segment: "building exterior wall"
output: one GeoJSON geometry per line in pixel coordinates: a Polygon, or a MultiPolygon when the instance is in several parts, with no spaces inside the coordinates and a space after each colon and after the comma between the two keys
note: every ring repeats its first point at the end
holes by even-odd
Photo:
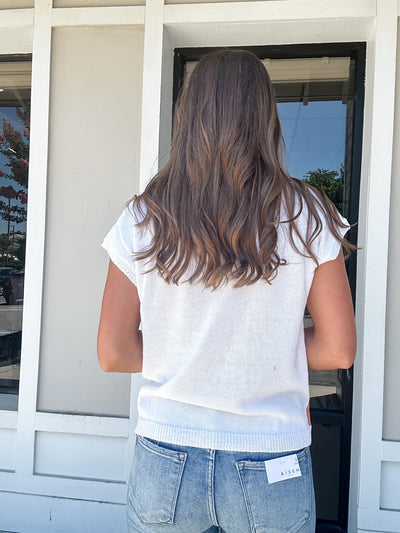
{"type": "MultiPolygon", "coordinates": [[[[389,251],[388,272],[387,313],[386,348],[385,375],[385,385],[383,431],[384,440],[395,441],[400,441],[400,412],[397,407],[400,403],[400,393],[398,385],[398,376],[400,376],[400,348],[398,340],[398,322],[400,314],[400,248],[399,244],[400,222],[400,151],[396,148],[400,146],[400,31],[398,37],[396,69],[396,92],[394,123],[393,160],[390,214],[389,251]]],[[[398,493],[400,494],[400,487],[398,493]]]]}
{"type": "MultiPolygon", "coordinates": [[[[398,332],[400,309],[400,248],[399,244],[400,218],[400,154],[397,148],[400,144],[400,32],[398,32],[398,39],[396,69],[396,91],[394,124],[393,159],[391,192],[388,273],[387,304],[386,339],[383,426],[383,439],[394,448],[400,446],[400,413],[398,407],[400,400],[400,393],[398,385],[398,378],[400,374],[400,366],[398,332]]],[[[382,475],[380,499],[380,507],[387,510],[400,509],[400,463],[396,457],[389,457],[382,462],[382,475]]]]}
{"type": "Polygon", "coordinates": [[[143,187],[167,152],[170,139],[173,50],[177,47],[230,46],[367,41],[367,62],[359,236],[358,274],[356,306],[359,346],[354,373],[354,403],[349,531],[400,532],[400,421],[398,417],[399,392],[395,378],[399,369],[396,336],[400,280],[398,237],[400,194],[398,140],[400,119],[400,98],[394,101],[397,32],[400,7],[397,0],[278,0],[247,2],[176,3],[153,0],[146,2],[63,0],[37,0],[11,10],[10,2],[0,4],[0,54],[33,53],[31,143],[27,257],[19,411],[0,410],[0,528],[23,533],[46,532],[125,531],[124,506],[136,415],[136,396],[141,377],[103,375],[96,364],[95,337],[107,259],[98,245],[128,198],[143,187]],[[394,135],[392,117],[396,108],[394,135]]]}
{"type": "Polygon", "coordinates": [[[56,28],[53,33],[52,47],[49,138],[48,192],[46,228],[45,270],[42,323],[38,405],[39,411],[72,412],[129,417],[130,376],[121,374],[107,375],[99,368],[96,352],[96,335],[101,303],[99,288],[103,285],[107,256],[100,247],[101,241],[123,208],[125,203],[139,188],[140,129],[143,49],[143,28],[119,27],[100,27],[56,28]]]}

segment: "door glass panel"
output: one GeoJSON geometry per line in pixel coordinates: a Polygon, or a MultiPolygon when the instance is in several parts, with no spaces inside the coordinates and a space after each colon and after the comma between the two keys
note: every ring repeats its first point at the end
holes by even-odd
{"type": "MultiPolygon", "coordinates": [[[[312,185],[324,190],[343,215],[348,217],[349,199],[349,186],[351,154],[347,148],[352,132],[353,86],[351,72],[353,66],[350,58],[323,58],[276,60],[264,60],[274,85],[286,148],[286,163],[288,171],[292,176],[303,180],[312,185]]],[[[342,370],[337,370],[309,371],[311,407],[337,411],[342,411],[342,370]]],[[[311,325],[311,318],[306,314],[305,321],[306,325],[311,325]]]]}
{"type": "Polygon", "coordinates": [[[24,286],[27,205],[29,150],[30,108],[30,85],[31,63],[27,61],[3,62],[0,57],[0,409],[17,410],[18,401],[24,286]]]}

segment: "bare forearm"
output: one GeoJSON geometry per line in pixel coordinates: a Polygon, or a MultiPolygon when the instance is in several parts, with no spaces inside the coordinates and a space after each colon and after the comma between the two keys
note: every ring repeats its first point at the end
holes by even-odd
{"type": "Polygon", "coordinates": [[[355,347],[347,346],[334,349],[333,350],[330,344],[324,336],[318,333],[314,327],[309,327],[304,330],[306,350],[308,365],[309,369],[314,370],[326,370],[342,368],[348,368],[352,365],[354,358],[351,352],[355,351],[355,347]]]}
{"type": "Polygon", "coordinates": [[[114,372],[137,373],[142,371],[143,355],[142,331],[138,330],[129,335],[120,336],[114,339],[104,334],[99,333],[98,344],[98,356],[100,365],[105,372],[114,372]]]}

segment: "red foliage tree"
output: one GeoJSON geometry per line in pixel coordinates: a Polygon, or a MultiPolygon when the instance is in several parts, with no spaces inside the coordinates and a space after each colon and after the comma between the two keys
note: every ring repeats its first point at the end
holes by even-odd
{"type": "Polygon", "coordinates": [[[3,132],[0,136],[0,152],[7,160],[4,170],[0,169],[0,176],[13,182],[13,185],[5,186],[0,187],[0,194],[5,200],[0,199],[0,217],[7,221],[8,225],[8,236],[10,233],[10,223],[20,224],[26,220],[26,211],[29,161],[29,124],[30,116],[29,109],[19,108],[16,111],[17,115],[24,127],[24,135],[14,128],[12,124],[3,117],[3,132]]]}

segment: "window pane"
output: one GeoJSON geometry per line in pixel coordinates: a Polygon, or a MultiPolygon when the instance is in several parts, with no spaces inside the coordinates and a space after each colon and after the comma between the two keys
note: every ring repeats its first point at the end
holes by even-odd
{"type": "Polygon", "coordinates": [[[30,109],[30,83],[31,63],[27,61],[4,61],[0,60],[0,409],[17,409],[18,399],[24,287],[27,206],[29,151],[30,109]]]}
{"type": "MultiPolygon", "coordinates": [[[[270,63],[270,71],[275,90],[286,149],[286,163],[289,173],[294,177],[305,180],[312,185],[324,190],[343,215],[348,216],[353,102],[353,62],[348,58],[322,58],[283,60],[270,63]]],[[[342,393],[343,372],[339,370],[309,371],[311,407],[315,408],[339,411],[343,410],[342,393]]],[[[310,316],[305,316],[306,325],[312,325],[310,316]]]]}

